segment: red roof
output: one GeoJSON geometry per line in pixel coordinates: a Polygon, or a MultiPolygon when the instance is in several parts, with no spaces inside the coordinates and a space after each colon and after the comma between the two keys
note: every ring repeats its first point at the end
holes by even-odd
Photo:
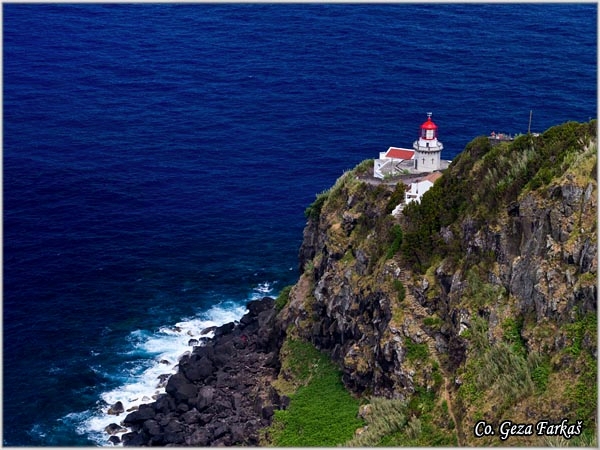
{"type": "Polygon", "coordinates": [[[432,121],[430,117],[429,116],[428,120],[421,125],[421,129],[432,129],[434,130],[438,128],[436,124],[432,121]]]}
{"type": "Polygon", "coordinates": [[[400,148],[390,147],[386,153],[385,157],[390,158],[408,160],[412,159],[414,155],[414,150],[400,148]]]}

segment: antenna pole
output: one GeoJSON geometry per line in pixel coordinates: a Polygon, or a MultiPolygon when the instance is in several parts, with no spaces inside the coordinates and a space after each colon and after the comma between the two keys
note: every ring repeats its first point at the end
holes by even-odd
{"type": "Polygon", "coordinates": [[[532,133],[531,132],[530,130],[531,130],[532,112],[532,110],[530,110],[529,124],[528,129],[528,134],[532,133]]]}

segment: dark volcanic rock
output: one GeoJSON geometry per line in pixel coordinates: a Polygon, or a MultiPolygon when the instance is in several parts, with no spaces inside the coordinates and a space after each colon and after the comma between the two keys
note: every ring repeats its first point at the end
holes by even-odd
{"type": "Polygon", "coordinates": [[[147,420],[155,417],[155,413],[154,408],[150,405],[142,404],[137,411],[134,411],[127,415],[123,421],[123,424],[128,425],[141,423],[147,420]]]}
{"type": "Polygon", "coordinates": [[[243,442],[245,434],[243,425],[232,425],[230,429],[232,444],[238,444],[243,442]]]}
{"type": "Polygon", "coordinates": [[[256,316],[265,311],[272,311],[274,304],[274,300],[268,297],[264,297],[263,299],[259,300],[252,301],[247,304],[247,308],[249,311],[248,315],[252,317],[252,316],[256,316]]]}
{"type": "Polygon", "coordinates": [[[120,432],[126,431],[126,429],[115,423],[112,423],[105,427],[105,432],[109,434],[109,435],[113,435],[120,432]]]}
{"type": "Polygon", "coordinates": [[[146,444],[147,438],[140,433],[134,432],[123,434],[122,438],[122,442],[124,446],[136,446],[138,447],[146,444]]]}
{"type": "Polygon", "coordinates": [[[161,432],[161,428],[159,424],[156,420],[152,419],[148,419],[150,420],[145,421],[143,425],[143,430],[147,433],[152,436],[156,436],[160,434],[161,432]]]}
{"type": "Polygon", "coordinates": [[[189,411],[181,415],[181,419],[187,424],[195,424],[200,423],[201,419],[200,418],[200,414],[196,408],[194,408],[189,411]]]}
{"type": "Polygon", "coordinates": [[[206,328],[202,330],[200,334],[203,335],[205,335],[216,330],[217,327],[216,326],[212,326],[207,328],[206,328]]]}
{"type": "Polygon", "coordinates": [[[215,393],[215,389],[210,386],[205,386],[199,389],[198,395],[195,402],[197,410],[201,412],[207,408],[212,404],[214,397],[215,393]]]}
{"type": "Polygon", "coordinates": [[[201,428],[195,430],[191,435],[187,436],[186,435],[185,444],[189,446],[202,447],[208,446],[210,442],[211,438],[211,434],[206,430],[201,428]]]}
{"type": "Polygon", "coordinates": [[[235,322],[231,322],[216,328],[214,332],[214,337],[217,338],[226,335],[230,333],[234,330],[235,326],[235,322]]]}
{"type": "Polygon", "coordinates": [[[140,406],[140,410],[130,413],[125,419],[124,424],[131,427],[133,431],[122,436],[123,446],[224,446],[231,445],[254,446],[259,442],[258,433],[261,428],[270,424],[274,411],[282,402],[276,392],[269,388],[268,377],[275,377],[280,366],[277,354],[283,338],[280,327],[275,326],[274,300],[269,298],[248,303],[248,312],[237,325],[233,322],[214,329],[215,337],[206,341],[205,345],[194,347],[193,352],[187,352],[179,359],[179,371],[166,381],[166,394],[159,395],[154,403],[140,406]]]}
{"type": "Polygon", "coordinates": [[[159,395],[154,404],[154,410],[157,413],[161,413],[165,414],[175,409],[175,399],[169,395],[165,394],[159,395]]]}
{"type": "Polygon", "coordinates": [[[118,415],[124,412],[124,407],[121,401],[118,401],[110,407],[107,414],[118,415]]]}
{"type": "Polygon", "coordinates": [[[172,419],[164,428],[164,438],[165,442],[173,444],[181,444],[185,442],[185,438],[184,433],[185,429],[184,425],[176,419],[172,419]]]}
{"type": "Polygon", "coordinates": [[[184,373],[187,379],[193,382],[199,381],[212,375],[215,369],[212,361],[206,357],[203,357],[198,360],[189,361],[185,364],[181,364],[181,369],[184,373]]]}
{"type": "Polygon", "coordinates": [[[189,381],[183,373],[179,372],[171,376],[166,386],[166,393],[172,395],[176,402],[179,403],[183,401],[187,402],[196,397],[198,389],[196,385],[189,381]]]}

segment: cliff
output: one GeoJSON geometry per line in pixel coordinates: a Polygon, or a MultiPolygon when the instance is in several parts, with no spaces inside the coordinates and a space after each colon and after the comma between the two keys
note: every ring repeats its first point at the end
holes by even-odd
{"type": "Polygon", "coordinates": [[[372,177],[373,161],[366,161],[342,176],[331,189],[320,194],[306,210],[307,222],[299,255],[300,275],[296,284],[282,290],[278,298],[252,302],[242,320],[215,329],[215,336],[180,359],[178,372],[166,381],[166,393],[127,415],[121,424],[108,427],[107,433],[126,433],[110,441],[127,445],[208,445],[485,446],[489,445],[534,446],[596,446],[597,362],[597,153],[596,120],[586,124],[568,123],[549,129],[540,136],[525,136],[492,147],[485,136],[472,141],[417,204],[408,204],[397,217],[390,214],[403,199],[405,188],[401,180],[380,181],[372,177]]]}
{"type": "Polygon", "coordinates": [[[281,330],[291,339],[306,340],[329,355],[340,366],[346,387],[364,400],[380,398],[395,399],[403,405],[406,418],[394,433],[372,437],[370,442],[356,438],[347,444],[451,445],[543,445],[571,443],[585,445],[596,441],[597,291],[597,166],[596,121],[586,124],[568,123],[552,128],[537,137],[528,135],[492,148],[485,137],[471,142],[418,204],[409,204],[398,218],[390,214],[403,196],[403,183],[381,183],[369,177],[373,162],[367,161],[342,176],[330,190],[321,194],[307,210],[308,219],[300,252],[301,275],[279,317],[281,330]],[[542,419],[558,424],[566,417],[571,425],[582,420],[580,434],[569,441],[546,428],[536,432],[535,425],[542,419]],[[500,438],[502,421],[533,425],[531,435],[512,435],[509,441],[500,438]],[[475,437],[473,428],[482,420],[496,435],[475,437]]]}

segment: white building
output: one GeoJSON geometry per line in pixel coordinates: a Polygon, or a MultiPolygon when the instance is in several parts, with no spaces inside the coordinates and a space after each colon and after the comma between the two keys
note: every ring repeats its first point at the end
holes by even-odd
{"type": "Polygon", "coordinates": [[[436,171],[414,180],[408,185],[409,189],[405,193],[404,201],[396,206],[396,208],[392,211],[392,215],[396,215],[400,213],[406,205],[412,202],[420,203],[421,200],[425,192],[426,192],[434,185],[435,181],[441,177],[443,173],[436,171]]]}
{"type": "Polygon", "coordinates": [[[431,119],[432,113],[428,113],[428,120],[420,126],[420,138],[413,143],[413,147],[416,152],[414,157],[415,163],[414,169],[420,172],[431,172],[441,169],[441,152],[443,148],[443,144],[438,139],[437,125],[431,119]]]}
{"type": "Polygon", "coordinates": [[[442,172],[433,172],[412,182],[410,185],[409,190],[405,192],[405,204],[415,201],[420,203],[422,196],[426,192],[432,187],[436,180],[442,176],[442,172]]]}
{"type": "Polygon", "coordinates": [[[374,177],[382,179],[387,175],[394,175],[402,173],[406,170],[409,170],[414,167],[414,161],[413,159],[415,151],[411,149],[400,148],[396,147],[391,147],[385,152],[380,152],[379,159],[376,159],[374,163],[374,177]]]}
{"type": "Polygon", "coordinates": [[[379,159],[374,160],[374,177],[382,179],[388,175],[398,175],[404,173],[419,173],[432,172],[438,170],[442,170],[448,167],[449,161],[441,161],[441,152],[444,146],[438,139],[437,125],[431,119],[432,113],[428,113],[428,120],[421,125],[419,139],[413,143],[413,149],[409,149],[396,147],[391,147],[385,152],[380,152],[379,159]]]}

